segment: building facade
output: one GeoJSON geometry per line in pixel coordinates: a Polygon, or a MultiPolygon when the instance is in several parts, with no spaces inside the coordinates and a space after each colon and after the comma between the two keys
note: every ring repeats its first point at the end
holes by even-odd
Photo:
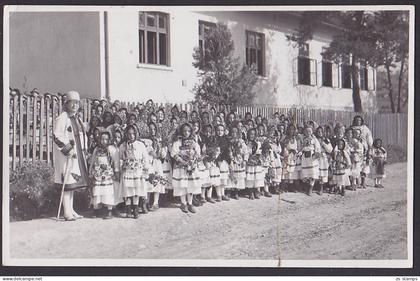
{"type": "MultiPolygon", "coordinates": [[[[90,57],[87,63],[97,71],[98,75],[88,74],[92,77],[99,77],[96,89],[86,95],[125,101],[144,101],[150,98],[158,102],[169,102],[184,103],[192,100],[194,96],[192,89],[198,81],[197,70],[193,65],[193,53],[195,48],[205,48],[205,32],[219,22],[227,25],[231,32],[235,48],[234,53],[244,63],[257,65],[258,81],[255,87],[257,98],[252,103],[263,105],[275,105],[287,107],[308,107],[343,110],[353,109],[350,67],[345,64],[338,65],[322,59],[322,51],[330,42],[339,29],[329,24],[317,24],[313,39],[306,44],[299,46],[286,39],[299,25],[300,13],[280,11],[199,11],[185,7],[161,7],[157,10],[135,10],[125,7],[115,7],[97,13],[95,23],[85,29],[92,33],[87,40],[93,40],[98,52],[94,57],[99,56],[94,63],[90,57]]],[[[376,87],[376,73],[374,69],[361,67],[360,78],[362,101],[366,109],[374,107],[376,87]]],[[[74,76],[87,76],[75,71],[74,76]]],[[[86,56],[87,50],[82,48],[81,52],[86,56]]],[[[43,91],[41,85],[33,85],[43,91]]],[[[82,47],[85,40],[79,40],[82,47]]],[[[75,16],[74,21],[79,21],[75,16]]]]}

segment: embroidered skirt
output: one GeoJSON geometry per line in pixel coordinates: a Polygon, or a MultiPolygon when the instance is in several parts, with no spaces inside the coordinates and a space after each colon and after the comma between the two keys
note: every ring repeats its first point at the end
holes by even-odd
{"type": "Polygon", "coordinates": [[[227,162],[223,160],[223,161],[218,162],[219,169],[220,173],[220,185],[225,186],[229,185],[228,184],[229,174],[229,166],[227,162]]]}
{"type": "Polygon", "coordinates": [[[201,194],[201,186],[200,173],[197,167],[192,173],[188,173],[186,168],[179,167],[175,167],[173,171],[172,182],[174,192],[173,193],[174,196],[181,196],[185,195],[189,193],[196,194],[201,194]]]}
{"type": "Polygon", "coordinates": [[[318,159],[319,163],[319,179],[321,183],[326,183],[328,182],[329,172],[329,160],[327,156],[323,155],[318,159]]]}
{"type": "Polygon", "coordinates": [[[122,172],[120,192],[120,196],[123,197],[141,196],[143,197],[147,196],[147,190],[146,181],[142,173],[142,171],[138,171],[128,170],[122,172]]]}
{"type": "Polygon", "coordinates": [[[101,203],[107,205],[114,206],[123,201],[122,197],[119,196],[120,193],[119,188],[119,183],[114,181],[110,178],[107,179],[103,181],[99,181],[95,182],[95,184],[92,189],[92,202],[90,202],[94,205],[97,205],[101,203]]]}
{"type": "Polygon", "coordinates": [[[248,188],[256,188],[263,187],[264,185],[264,180],[265,176],[264,172],[263,167],[259,165],[253,166],[247,165],[246,170],[246,178],[245,187],[248,188]]]}

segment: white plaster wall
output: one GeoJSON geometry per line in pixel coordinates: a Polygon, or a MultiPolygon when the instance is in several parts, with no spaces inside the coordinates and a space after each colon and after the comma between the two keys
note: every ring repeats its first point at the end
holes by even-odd
{"type": "MultiPolygon", "coordinates": [[[[246,30],[265,33],[266,77],[261,77],[256,85],[257,97],[253,102],[259,104],[279,105],[287,107],[292,106],[319,107],[329,109],[353,109],[352,91],[348,89],[336,89],[328,87],[299,85],[293,85],[293,60],[297,55],[297,49],[287,40],[285,35],[291,33],[298,24],[298,20],[291,15],[285,14],[280,16],[269,12],[189,12],[185,8],[174,11],[169,8],[163,7],[160,11],[170,13],[170,41],[171,67],[162,69],[151,69],[138,66],[138,12],[122,10],[109,12],[109,40],[110,92],[112,100],[144,101],[150,97],[159,102],[187,102],[193,99],[192,88],[197,81],[196,70],[192,65],[192,56],[193,50],[198,44],[198,19],[214,22],[220,21],[226,23],[230,28],[235,46],[235,54],[245,63],[245,54],[246,30]],[[183,80],[187,81],[185,86],[181,85],[183,80]]],[[[325,27],[317,28],[313,41],[309,42],[310,56],[320,62],[322,47],[327,46],[332,38],[332,31],[325,27]]],[[[368,100],[372,98],[372,93],[362,92],[362,98],[368,100]]],[[[321,65],[318,64],[318,84],[321,85],[321,65]]]]}
{"type": "MultiPolygon", "coordinates": [[[[109,56],[109,87],[110,95],[112,100],[140,101],[145,101],[150,98],[158,102],[186,102],[194,99],[191,90],[196,80],[196,73],[195,69],[192,65],[192,55],[194,47],[198,44],[198,20],[195,14],[188,12],[179,11],[175,13],[170,13],[170,59],[171,63],[170,67],[146,68],[145,65],[139,66],[138,59],[139,55],[138,40],[138,11],[131,11],[122,8],[121,10],[108,12],[109,56]],[[183,87],[183,79],[186,83],[183,87]]],[[[161,9],[162,12],[168,12],[164,9],[161,9]]]]}

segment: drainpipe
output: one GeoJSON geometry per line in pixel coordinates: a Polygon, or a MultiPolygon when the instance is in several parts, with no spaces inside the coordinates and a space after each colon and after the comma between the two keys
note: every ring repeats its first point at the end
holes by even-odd
{"type": "Polygon", "coordinates": [[[105,95],[107,100],[110,101],[111,101],[111,99],[109,87],[109,51],[108,32],[108,14],[106,10],[104,13],[104,36],[105,62],[105,95]]]}

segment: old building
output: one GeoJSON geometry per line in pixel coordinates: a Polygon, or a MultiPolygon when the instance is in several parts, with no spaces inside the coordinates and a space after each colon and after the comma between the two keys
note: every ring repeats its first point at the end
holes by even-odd
{"type": "MultiPolygon", "coordinates": [[[[205,48],[205,31],[218,22],[226,24],[231,31],[235,47],[234,55],[247,64],[256,63],[259,79],[255,89],[258,93],[254,104],[272,104],[288,107],[310,107],[345,110],[353,108],[350,72],[350,67],[346,64],[339,65],[322,59],[322,51],[331,41],[334,34],[340,31],[336,26],[327,23],[317,24],[313,40],[299,47],[285,38],[299,25],[300,13],[281,11],[216,11],[199,11],[195,8],[181,7],[160,7],[151,11],[126,7],[114,7],[96,12],[75,12],[71,13],[51,12],[32,13],[29,17],[22,12],[15,12],[10,22],[10,83],[12,87],[21,87],[25,75],[28,88],[36,87],[42,91],[54,92],[77,88],[84,96],[108,97],[112,100],[143,101],[151,98],[159,102],[187,102],[193,99],[192,89],[197,80],[197,69],[192,66],[194,48],[205,48]],[[43,65],[42,77],[35,75],[43,65]]],[[[374,69],[361,67],[360,78],[362,99],[366,109],[375,103],[376,73],[374,69]]]]}

